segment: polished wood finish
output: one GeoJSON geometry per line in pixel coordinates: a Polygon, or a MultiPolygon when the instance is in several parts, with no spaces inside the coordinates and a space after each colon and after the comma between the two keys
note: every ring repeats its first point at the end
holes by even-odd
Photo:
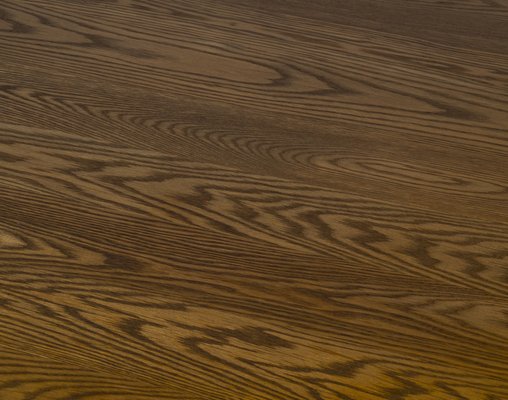
{"type": "Polygon", "coordinates": [[[383,0],[2,0],[0,8],[0,397],[4,400],[377,400],[508,400],[508,0],[383,0]]]}

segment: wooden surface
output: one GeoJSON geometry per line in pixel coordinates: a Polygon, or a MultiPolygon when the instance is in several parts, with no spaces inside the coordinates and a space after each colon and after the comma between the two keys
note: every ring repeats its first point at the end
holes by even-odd
{"type": "Polygon", "coordinates": [[[0,400],[508,400],[508,0],[184,0],[2,0],[0,7],[0,400]]]}

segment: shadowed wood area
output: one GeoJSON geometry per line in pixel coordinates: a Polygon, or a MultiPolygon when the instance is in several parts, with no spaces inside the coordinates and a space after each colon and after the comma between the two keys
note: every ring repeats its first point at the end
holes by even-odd
{"type": "Polygon", "coordinates": [[[508,0],[114,0],[2,0],[0,7],[0,400],[508,400],[508,0]]]}

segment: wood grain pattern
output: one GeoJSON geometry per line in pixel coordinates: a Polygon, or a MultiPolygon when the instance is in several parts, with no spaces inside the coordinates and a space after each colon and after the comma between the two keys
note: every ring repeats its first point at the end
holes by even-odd
{"type": "Polygon", "coordinates": [[[218,0],[4,0],[0,5],[0,400],[435,400],[503,400],[508,398],[508,1],[362,0],[218,0]]]}

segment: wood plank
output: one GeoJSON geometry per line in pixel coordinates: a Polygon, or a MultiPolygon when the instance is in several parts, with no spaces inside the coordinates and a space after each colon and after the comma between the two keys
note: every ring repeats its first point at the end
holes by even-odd
{"type": "Polygon", "coordinates": [[[506,0],[484,1],[318,0],[311,5],[301,0],[170,0],[27,0],[5,0],[0,6],[0,400],[147,400],[151,399],[226,400],[433,400],[500,400],[508,398],[508,6],[506,0]]]}

